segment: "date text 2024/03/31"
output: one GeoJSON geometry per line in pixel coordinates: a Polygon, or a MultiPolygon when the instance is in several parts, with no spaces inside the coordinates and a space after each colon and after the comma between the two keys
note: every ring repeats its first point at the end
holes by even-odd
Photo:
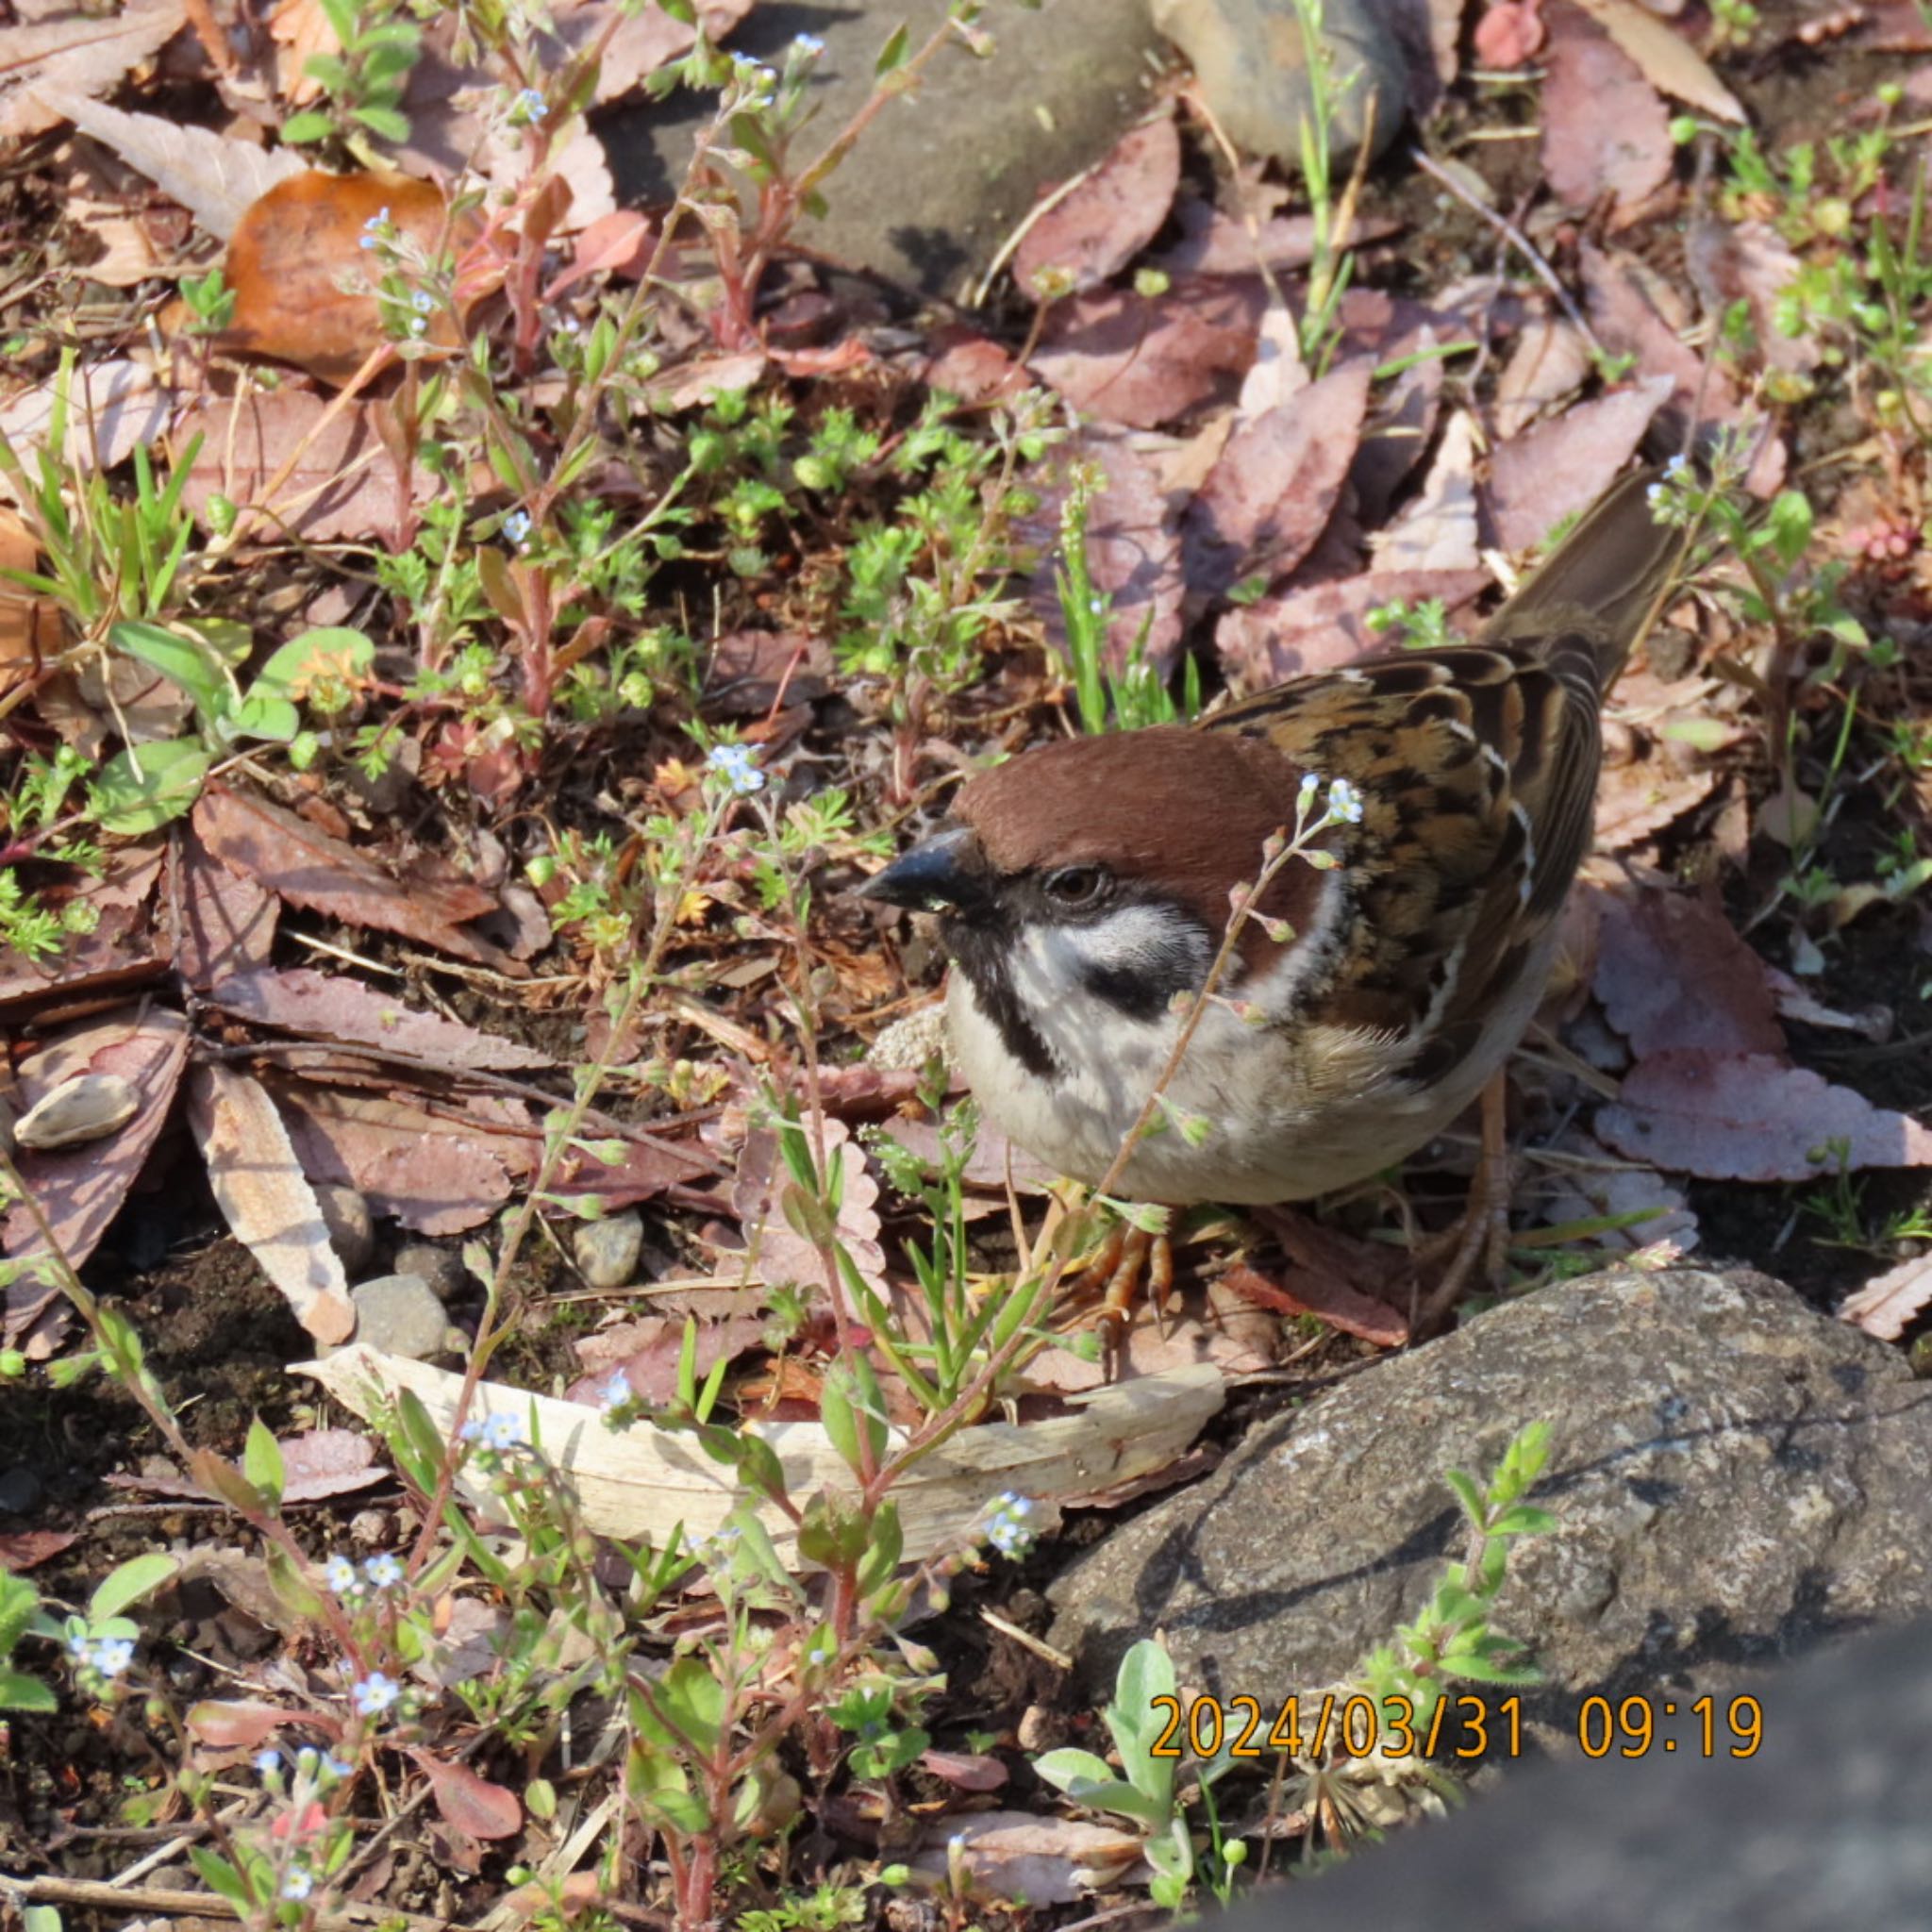
{"type": "MultiPolygon", "coordinates": [[[[1351,1756],[1435,1757],[1440,1749],[1462,1761],[1522,1755],[1524,1715],[1520,1695],[1443,1694],[1424,1717],[1408,1697],[1327,1694],[1283,1698],[1273,1711],[1255,1696],[1154,1696],[1149,1707],[1164,1724],[1151,1750],[1157,1757],[1179,1758],[1184,1749],[1198,1757],[1269,1758],[1281,1754],[1320,1758],[1333,1749],[1351,1756]]],[[[1639,1758],[1657,1753],[1745,1759],[1755,1755],[1763,1740],[1763,1712],[1757,1698],[1741,1694],[1724,1701],[1707,1694],[1682,1702],[1652,1695],[1630,1695],[1615,1701],[1594,1694],[1580,1701],[1575,1719],[1575,1740],[1586,1757],[1639,1758]]]]}

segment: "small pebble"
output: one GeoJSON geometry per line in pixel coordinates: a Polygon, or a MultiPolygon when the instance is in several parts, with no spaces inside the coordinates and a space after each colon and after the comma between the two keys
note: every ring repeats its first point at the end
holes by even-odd
{"type": "Polygon", "coordinates": [[[132,1082],[118,1074],[78,1074],[58,1085],[19,1120],[14,1130],[18,1146],[38,1151],[56,1150],[102,1139],[133,1118],[140,1108],[140,1096],[132,1082]]]}
{"type": "Polygon", "coordinates": [[[347,1274],[358,1274],[368,1264],[375,1248],[374,1222],[368,1204],[358,1190],[342,1184],[314,1183],[313,1190],[331,1244],[347,1274]]]}
{"type": "Polygon", "coordinates": [[[615,1289],[632,1282],[642,1245],[643,1230],[642,1218],[636,1209],[626,1209],[597,1220],[580,1223],[572,1235],[573,1255],[589,1286],[599,1289],[615,1289]]]}
{"type": "Polygon", "coordinates": [[[469,1277],[458,1257],[448,1250],[426,1242],[413,1242],[406,1245],[396,1253],[392,1265],[396,1274],[415,1275],[423,1279],[441,1301],[447,1302],[462,1294],[469,1283],[469,1277]]]}
{"type": "Polygon", "coordinates": [[[42,1485],[36,1474],[25,1465],[16,1465],[0,1474],[0,1513],[25,1514],[35,1507],[41,1496],[42,1485]]]}
{"type": "Polygon", "coordinates": [[[441,1303],[428,1284],[417,1274],[394,1274],[364,1282],[351,1291],[358,1316],[354,1340],[383,1351],[423,1360],[459,1349],[463,1339],[449,1324],[441,1303]]]}

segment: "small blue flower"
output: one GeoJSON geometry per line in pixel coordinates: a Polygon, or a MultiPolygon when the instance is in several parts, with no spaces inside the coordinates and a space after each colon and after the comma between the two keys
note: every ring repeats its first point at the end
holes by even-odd
{"type": "Polygon", "coordinates": [[[1351,824],[1360,824],[1364,808],[1361,794],[1346,778],[1338,778],[1330,784],[1327,800],[1327,811],[1331,819],[1351,824]]]}
{"type": "Polygon", "coordinates": [[[93,1644],[88,1660],[103,1677],[113,1678],[122,1674],[132,1662],[135,1647],[131,1640],[120,1638],[102,1638],[93,1644]]]}
{"type": "Polygon", "coordinates": [[[531,528],[532,520],[527,512],[518,508],[506,516],[501,526],[504,535],[514,544],[521,547],[525,541],[531,528]]]}
{"type": "Polygon", "coordinates": [[[351,1559],[339,1554],[329,1557],[324,1567],[325,1581],[328,1589],[340,1597],[350,1598],[362,1594],[364,1587],[363,1579],[351,1559]]]}
{"type": "Polygon", "coordinates": [[[67,1639],[67,1648],[70,1656],[76,1663],[85,1664],[89,1661],[92,1641],[86,1632],[76,1632],[67,1639]]]}
{"type": "Polygon", "coordinates": [[[1032,1514],[1033,1505],[1030,1499],[1013,1492],[1006,1492],[993,1499],[989,1507],[986,1523],[986,1538],[999,1553],[1012,1558],[1022,1557],[1031,1548],[1036,1533],[1025,1520],[1032,1514]]]}
{"type": "Polygon", "coordinates": [[[400,1694],[400,1686],[384,1673],[377,1671],[352,1686],[352,1694],[357,1711],[365,1717],[379,1715],[394,1705],[400,1694]]]}
{"type": "Polygon", "coordinates": [[[412,296],[412,306],[419,314],[428,315],[434,308],[433,299],[426,291],[419,291],[412,296]]]}
{"type": "Polygon", "coordinates": [[[604,1407],[614,1408],[633,1399],[633,1392],[626,1374],[621,1370],[613,1373],[604,1389],[602,1399],[604,1407]]]}
{"type": "Polygon", "coordinates": [[[332,1780],[338,1781],[349,1777],[354,1768],[352,1764],[337,1757],[331,1753],[325,1753],[320,1760],[319,1770],[322,1774],[332,1780]]]}
{"type": "Polygon", "coordinates": [[[483,1437],[486,1446],[501,1453],[521,1445],[525,1439],[525,1427],[521,1418],[507,1411],[491,1415],[486,1423],[483,1437]]]}
{"type": "Polygon", "coordinates": [[[801,33],[794,37],[793,47],[802,55],[813,58],[821,57],[825,52],[825,43],[819,36],[808,33],[801,33]]]}
{"type": "Polygon", "coordinates": [[[525,88],[515,96],[512,106],[513,118],[522,123],[540,124],[545,119],[548,109],[546,100],[541,92],[533,88],[525,88]]]}
{"type": "Polygon", "coordinates": [[[364,1563],[364,1573],[370,1584],[378,1591],[395,1588],[404,1582],[406,1573],[400,1560],[391,1553],[383,1553],[370,1558],[364,1563]]]}
{"type": "Polygon", "coordinates": [[[1302,801],[1311,800],[1318,790],[1321,782],[1317,774],[1310,772],[1305,774],[1301,781],[1299,794],[1302,801]]]}
{"type": "Polygon", "coordinates": [[[257,1770],[262,1776],[269,1776],[278,1772],[281,1765],[281,1755],[279,1751],[270,1747],[258,1753],[253,1761],[257,1770]]]}
{"type": "Polygon", "coordinates": [[[736,744],[721,744],[713,748],[707,756],[707,768],[720,777],[734,794],[743,796],[757,792],[764,787],[767,776],[756,767],[751,747],[736,744]]]}
{"type": "Polygon", "coordinates": [[[1689,458],[1683,454],[1679,453],[1672,457],[1665,465],[1664,474],[1666,477],[1674,480],[1687,474],[1691,468],[1689,458]]]}
{"type": "Polygon", "coordinates": [[[296,1902],[306,1901],[312,1893],[314,1881],[312,1874],[306,1868],[298,1866],[290,1871],[283,1883],[281,1894],[284,1899],[296,1902]]]}

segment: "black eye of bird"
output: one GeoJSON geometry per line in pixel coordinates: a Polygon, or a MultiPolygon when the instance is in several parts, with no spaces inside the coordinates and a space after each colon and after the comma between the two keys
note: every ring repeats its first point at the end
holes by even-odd
{"type": "Polygon", "coordinates": [[[1061,867],[1048,874],[1043,883],[1046,896],[1061,909],[1080,909],[1093,905],[1103,893],[1108,881],[1108,874],[1103,867],[1089,864],[1061,867]]]}

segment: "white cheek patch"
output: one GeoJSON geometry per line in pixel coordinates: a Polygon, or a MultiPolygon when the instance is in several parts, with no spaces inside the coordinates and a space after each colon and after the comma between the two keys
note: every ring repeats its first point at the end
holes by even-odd
{"type": "Polygon", "coordinates": [[[1182,975],[1198,981],[1211,956],[1200,930],[1179,914],[1160,906],[1136,905],[1122,907],[1091,924],[1070,926],[1031,923],[1022,929],[1015,962],[1015,987],[1042,1008],[1051,1008],[1065,1000],[1091,998],[1090,984],[1098,977],[1143,978],[1153,984],[1182,975]]]}

